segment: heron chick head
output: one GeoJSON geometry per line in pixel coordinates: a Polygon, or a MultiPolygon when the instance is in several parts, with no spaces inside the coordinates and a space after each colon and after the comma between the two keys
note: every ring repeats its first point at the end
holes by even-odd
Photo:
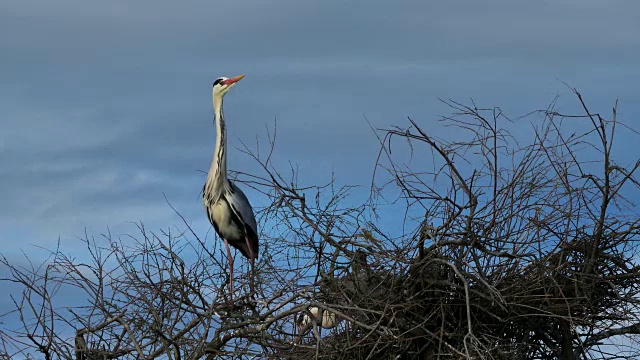
{"type": "Polygon", "coordinates": [[[330,329],[336,327],[340,321],[340,319],[336,317],[335,313],[331,311],[322,309],[314,306],[309,308],[304,312],[298,315],[296,322],[299,330],[302,331],[306,329],[308,330],[314,323],[326,329],[330,329]]]}

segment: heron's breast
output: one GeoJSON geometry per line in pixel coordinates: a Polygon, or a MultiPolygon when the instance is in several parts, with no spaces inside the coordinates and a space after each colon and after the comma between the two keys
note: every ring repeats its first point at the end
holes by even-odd
{"type": "Polygon", "coordinates": [[[223,200],[216,202],[211,208],[212,221],[216,223],[219,230],[225,238],[230,239],[241,238],[242,234],[240,230],[234,222],[232,218],[233,214],[227,202],[223,200]]]}

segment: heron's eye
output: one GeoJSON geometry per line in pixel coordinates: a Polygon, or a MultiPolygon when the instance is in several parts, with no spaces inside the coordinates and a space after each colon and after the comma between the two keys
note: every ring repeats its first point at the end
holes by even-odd
{"type": "Polygon", "coordinates": [[[223,78],[219,78],[215,80],[213,84],[213,86],[220,84],[221,84],[224,79],[223,78]]]}

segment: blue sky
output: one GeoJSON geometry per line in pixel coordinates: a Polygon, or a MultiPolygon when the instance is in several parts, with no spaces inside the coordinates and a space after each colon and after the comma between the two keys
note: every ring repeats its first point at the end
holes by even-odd
{"type": "MultiPolygon", "coordinates": [[[[199,195],[212,156],[215,132],[212,122],[210,86],[214,78],[244,73],[248,76],[226,96],[225,109],[230,135],[230,169],[258,174],[257,164],[234,148],[242,142],[266,144],[266,132],[277,118],[278,140],[275,161],[286,169],[289,163],[297,164],[307,184],[326,183],[334,172],[339,184],[364,185],[363,190],[354,192],[354,201],[365,200],[378,145],[364,117],[375,127],[405,125],[409,115],[435,134],[448,135],[435,120],[450,111],[437,99],[474,100],[481,106],[501,106],[512,118],[544,107],[559,93],[559,110],[575,109],[575,101],[563,81],[581,90],[593,109],[606,113],[619,97],[621,120],[637,129],[640,98],[636,85],[640,79],[640,3],[632,1],[563,0],[538,2],[500,1],[325,1],[319,2],[281,1],[80,1],[6,0],[0,3],[0,118],[3,130],[0,134],[0,200],[0,239],[3,254],[38,253],[30,244],[53,248],[58,238],[72,253],[86,229],[90,235],[136,233],[134,222],[141,221],[154,229],[181,224],[164,200],[163,193],[198,231],[210,230],[199,195]]],[[[247,191],[256,208],[266,203],[258,193],[247,191]]]]}

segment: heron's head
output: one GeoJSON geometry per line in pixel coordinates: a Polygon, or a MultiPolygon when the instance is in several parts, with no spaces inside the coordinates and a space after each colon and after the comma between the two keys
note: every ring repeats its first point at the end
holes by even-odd
{"type": "Polygon", "coordinates": [[[244,74],[231,78],[221,77],[215,80],[213,84],[213,95],[222,97],[228,92],[230,88],[234,86],[238,81],[242,79],[245,75],[244,74]]]}

